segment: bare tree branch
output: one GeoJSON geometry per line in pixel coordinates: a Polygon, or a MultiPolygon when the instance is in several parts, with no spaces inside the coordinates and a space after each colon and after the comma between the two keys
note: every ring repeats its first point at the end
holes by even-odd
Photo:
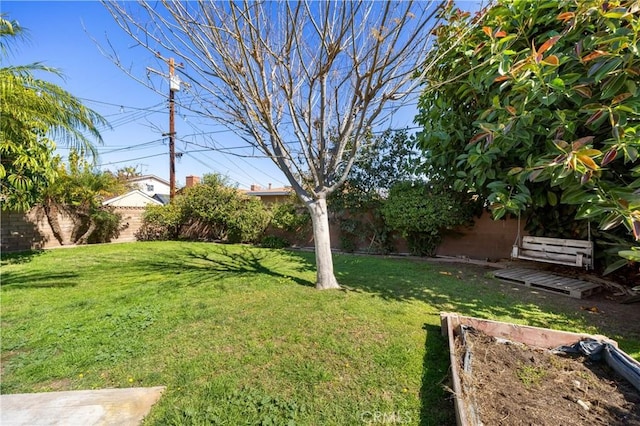
{"type": "MultiPolygon", "coordinates": [[[[394,106],[417,86],[414,76],[416,71],[433,66],[430,36],[438,21],[439,2],[409,0],[392,2],[356,1],[331,2],[319,1],[288,2],[284,1],[188,2],[162,0],[158,2],[102,2],[117,24],[140,46],[150,52],[170,53],[185,65],[180,74],[190,85],[191,100],[179,104],[184,108],[223,124],[274,161],[312,212],[326,215],[325,198],[345,181],[359,149],[376,124],[392,114],[394,106]],[[292,137],[298,141],[296,147],[283,141],[292,137]]],[[[125,69],[113,47],[110,55],[116,64],[125,69]]],[[[151,85],[132,70],[125,70],[143,84],[151,85]]]]}

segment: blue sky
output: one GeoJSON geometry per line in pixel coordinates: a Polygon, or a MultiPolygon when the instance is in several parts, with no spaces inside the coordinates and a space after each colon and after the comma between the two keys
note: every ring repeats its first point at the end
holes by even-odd
{"type": "MultiPolygon", "coordinates": [[[[66,77],[63,81],[52,76],[45,77],[83,100],[86,105],[103,115],[111,123],[112,129],[102,129],[104,144],[98,146],[100,154],[98,164],[100,168],[114,170],[131,165],[144,174],[153,174],[168,180],[169,176],[168,139],[161,134],[168,131],[168,114],[167,99],[133,80],[101,53],[96,43],[106,47],[107,36],[125,64],[135,64],[136,69],[147,67],[166,72],[166,65],[142,49],[134,49],[130,40],[114,22],[112,18],[98,1],[1,1],[0,11],[29,30],[29,40],[17,47],[9,59],[9,64],[23,64],[37,62],[60,69],[66,77]]],[[[185,183],[185,176],[217,172],[227,176],[241,187],[246,188],[253,184],[280,186],[287,184],[285,177],[270,160],[229,155],[210,149],[212,140],[216,146],[233,147],[229,152],[250,156],[257,153],[221,126],[214,126],[178,108],[176,116],[176,132],[179,139],[175,151],[182,154],[176,164],[176,178],[179,186],[185,183]],[[209,132],[209,141],[194,134],[209,132]]],[[[393,117],[390,125],[394,128],[411,126],[416,106],[409,106],[393,117]]],[[[151,74],[150,79],[161,86],[162,76],[151,74]]],[[[179,101],[181,93],[177,93],[175,98],[179,101]]]]}
{"type": "MultiPolygon", "coordinates": [[[[168,131],[168,101],[129,77],[100,52],[93,38],[101,44],[106,44],[105,34],[119,48],[118,52],[124,63],[136,62],[136,68],[141,68],[141,64],[162,71],[162,62],[140,50],[121,48],[132,45],[99,2],[26,1],[1,1],[0,6],[2,12],[29,30],[29,40],[19,45],[9,58],[9,64],[23,64],[37,62],[60,69],[65,76],[64,80],[48,75],[40,76],[59,85],[84,101],[86,105],[106,117],[114,129],[102,129],[104,144],[98,146],[100,154],[98,161],[100,168],[114,170],[126,166],[133,166],[144,174],[153,174],[168,180],[169,176],[168,139],[161,134],[168,131]]],[[[176,152],[184,154],[176,162],[176,178],[179,185],[184,184],[186,176],[217,172],[228,176],[241,187],[247,188],[252,184],[282,186],[287,184],[286,179],[270,160],[223,155],[216,151],[178,141],[176,145],[176,152]]],[[[200,145],[210,146],[207,140],[187,136],[199,132],[217,131],[215,138],[217,143],[235,147],[245,145],[222,127],[212,128],[178,107],[176,117],[176,133],[200,145]]],[[[252,150],[247,148],[234,152],[251,154],[252,150]]],[[[162,77],[151,75],[160,86],[162,77]]]]}

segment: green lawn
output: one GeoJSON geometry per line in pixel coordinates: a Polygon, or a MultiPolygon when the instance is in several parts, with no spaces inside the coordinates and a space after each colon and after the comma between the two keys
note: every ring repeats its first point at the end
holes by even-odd
{"type": "MultiPolygon", "coordinates": [[[[558,309],[557,305],[528,302],[509,292],[480,269],[415,261],[347,255],[335,255],[336,274],[345,291],[316,291],[313,287],[313,254],[204,243],[160,242],[90,246],[18,255],[3,255],[1,304],[2,350],[1,393],[165,385],[168,389],[152,411],[147,424],[267,424],[342,425],[361,424],[377,415],[411,424],[434,425],[455,424],[452,400],[444,388],[448,383],[448,350],[439,328],[439,311],[455,311],[476,316],[575,331],[601,332],[582,311],[558,309]]],[[[614,336],[633,357],[640,358],[640,339],[636,333],[614,336]]]]}

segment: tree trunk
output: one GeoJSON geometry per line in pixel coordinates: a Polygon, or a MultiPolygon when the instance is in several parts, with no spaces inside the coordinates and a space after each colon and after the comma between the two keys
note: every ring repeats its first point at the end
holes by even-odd
{"type": "Polygon", "coordinates": [[[77,210],[74,210],[72,218],[73,226],[71,233],[70,239],[73,244],[78,244],[78,240],[80,235],[80,231],[84,228],[85,224],[83,217],[79,214],[77,210]]]}
{"type": "Polygon", "coordinates": [[[59,213],[59,209],[57,204],[53,201],[49,200],[45,200],[43,204],[43,208],[49,224],[55,237],[61,245],[66,245],[68,241],[66,241],[58,219],[59,213]]]}
{"type": "Polygon", "coordinates": [[[330,241],[330,237],[328,215],[326,199],[322,198],[307,203],[311,216],[312,221],[316,260],[317,276],[316,288],[321,290],[328,289],[339,289],[340,287],[334,275],[333,268],[333,264],[330,241]]]}
{"type": "Polygon", "coordinates": [[[88,239],[95,229],[96,229],[97,225],[89,216],[88,220],[89,222],[89,226],[85,233],[77,239],[76,244],[82,245],[87,244],[88,239]]]}

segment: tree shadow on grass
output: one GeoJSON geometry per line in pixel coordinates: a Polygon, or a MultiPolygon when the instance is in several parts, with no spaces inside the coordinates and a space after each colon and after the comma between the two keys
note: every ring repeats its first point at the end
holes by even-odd
{"type": "MultiPolygon", "coordinates": [[[[113,270],[104,269],[103,274],[113,274],[114,279],[125,282],[129,279],[138,281],[143,285],[157,280],[158,272],[163,278],[158,282],[163,288],[202,285],[230,278],[250,278],[271,277],[275,279],[286,279],[303,286],[313,287],[314,283],[303,277],[315,268],[307,257],[287,251],[264,250],[246,246],[229,246],[211,244],[198,247],[186,245],[175,251],[172,256],[164,256],[158,259],[150,255],[148,259],[125,260],[113,270]]],[[[76,286],[81,275],[73,271],[34,271],[22,267],[20,271],[2,272],[1,287],[6,290],[48,287],[69,287],[76,286]]],[[[7,259],[16,259],[20,263],[26,263],[35,253],[25,253],[18,255],[14,254],[7,259]]]]}
{"type": "Polygon", "coordinates": [[[640,336],[640,311],[601,297],[594,300],[574,299],[566,296],[537,291],[515,284],[507,284],[490,276],[494,269],[464,264],[436,264],[428,262],[402,259],[372,260],[363,259],[356,270],[348,262],[354,263],[353,259],[340,260],[336,268],[341,274],[340,282],[349,290],[367,292],[386,300],[399,301],[417,301],[426,303],[427,315],[437,316],[441,310],[487,319],[499,319],[539,327],[574,331],[595,332],[614,338],[624,345],[627,351],[638,352],[640,336]],[[585,310],[585,306],[597,306],[603,308],[603,313],[596,314],[585,310]]]}
{"type": "Polygon", "coordinates": [[[314,266],[305,258],[286,251],[279,252],[277,256],[270,256],[269,250],[259,250],[243,247],[240,253],[230,251],[223,246],[222,249],[214,253],[207,253],[191,251],[189,254],[193,259],[197,259],[208,263],[207,269],[221,274],[256,275],[265,275],[277,278],[288,278],[300,285],[313,287],[315,285],[311,281],[281,271],[289,271],[293,273],[301,273],[306,272],[314,266]]]}
{"type": "Polygon", "coordinates": [[[27,251],[0,253],[0,265],[4,266],[8,265],[28,263],[36,257],[41,255],[46,252],[43,250],[27,250],[27,251]]]}
{"type": "MultiPolygon", "coordinates": [[[[75,286],[75,283],[68,281],[78,276],[78,274],[74,272],[33,271],[22,267],[19,271],[1,272],[0,287],[4,290],[11,290],[37,288],[62,288],[75,286]]],[[[44,250],[30,250],[18,252],[2,253],[0,263],[2,267],[11,265],[26,264],[30,262],[35,258],[47,252],[44,250]]]]}
{"type": "Polygon", "coordinates": [[[424,324],[423,328],[426,332],[425,348],[423,360],[423,368],[420,393],[420,426],[455,425],[455,412],[452,394],[448,392],[449,384],[449,369],[442,366],[449,366],[449,354],[447,340],[441,333],[440,327],[424,324]]]}
{"type": "Polygon", "coordinates": [[[375,259],[363,259],[359,263],[357,275],[347,264],[346,268],[339,264],[337,269],[341,270],[341,284],[350,291],[365,292],[372,293],[386,300],[403,301],[420,301],[428,305],[430,315],[438,315],[440,311],[454,311],[461,314],[489,319],[508,317],[533,326],[548,327],[555,321],[560,321],[563,317],[551,312],[556,310],[547,302],[533,302],[520,300],[516,293],[504,291],[497,280],[485,275],[491,270],[478,267],[448,265],[444,266],[407,260],[389,259],[383,262],[375,259]]]}
{"type": "MultiPolygon", "coordinates": [[[[546,328],[574,330],[578,322],[596,327],[593,316],[581,314],[580,304],[589,302],[557,300],[563,296],[549,295],[538,297],[534,294],[528,294],[528,289],[512,285],[506,285],[488,275],[489,269],[458,265],[439,265],[408,260],[392,260],[359,258],[343,255],[337,258],[336,266],[341,284],[350,291],[367,293],[385,300],[414,303],[423,302],[425,319],[431,324],[439,321],[438,316],[441,311],[451,311],[470,316],[491,319],[509,318],[505,320],[546,328]]],[[[436,413],[441,407],[449,413],[455,413],[443,387],[443,380],[449,373],[437,370],[450,365],[446,339],[440,335],[439,326],[426,324],[426,336],[421,394],[421,425],[438,424],[455,424],[454,417],[438,419],[436,413]]],[[[597,324],[598,331],[610,336],[611,327],[606,324],[597,324]]],[[[629,341],[627,349],[635,350],[635,343],[629,341]]],[[[630,325],[625,335],[634,336],[630,325]]]]}
{"type": "Polygon", "coordinates": [[[33,289],[36,288],[58,288],[73,287],[77,285],[72,279],[77,277],[78,273],[64,272],[58,273],[46,271],[26,272],[16,272],[2,273],[2,277],[0,287],[4,290],[33,289]]]}
{"type": "Polygon", "coordinates": [[[151,261],[139,266],[144,269],[151,269],[155,271],[165,271],[169,275],[181,275],[190,274],[189,278],[172,281],[173,284],[195,286],[210,280],[226,278],[232,276],[237,278],[266,276],[276,278],[291,280],[300,285],[313,287],[314,283],[298,275],[311,271],[313,265],[305,258],[286,251],[281,251],[274,255],[272,251],[246,247],[230,249],[221,245],[216,245],[209,249],[189,249],[179,253],[172,260],[159,262],[151,261]]]}

